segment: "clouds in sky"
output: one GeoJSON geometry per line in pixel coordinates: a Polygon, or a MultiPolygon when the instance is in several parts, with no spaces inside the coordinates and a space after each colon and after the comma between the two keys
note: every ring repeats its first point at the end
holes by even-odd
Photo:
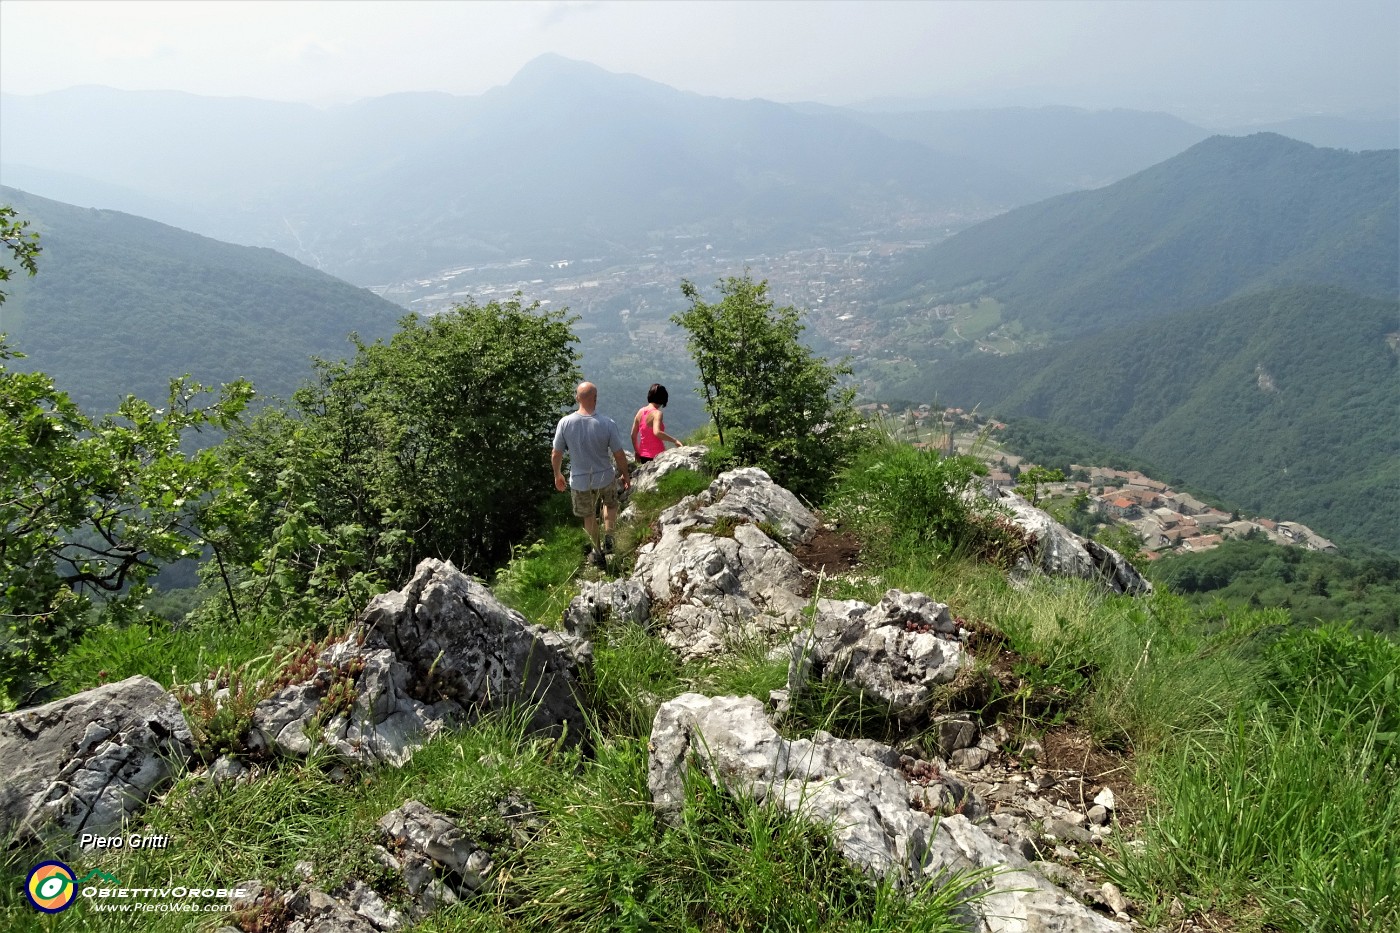
{"type": "Polygon", "coordinates": [[[472,95],[506,82],[528,60],[549,51],[704,94],[847,103],[875,98],[923,98],[948,107],[1056,103],[1157,108],[1208,118],[1212,108],[1240,111],[1262,119],[1315,111],[1395,113],[1400,92],[1400,6],[1387,0],[1340,3],[1283,0],[1083,2],[566,2],[226,2],[32,2],[0,0],[0,90],[32,94],[82,84],[322,102],[425,89],[472,95]]]}

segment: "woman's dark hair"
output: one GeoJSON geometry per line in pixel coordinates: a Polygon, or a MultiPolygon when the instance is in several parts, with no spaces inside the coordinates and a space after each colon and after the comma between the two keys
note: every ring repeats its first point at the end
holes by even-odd
{"type": "Polygon", "coordinates": [[[646,398],[648,402],[663,407],[668,404],[668,392],[664,385],[658,384],[653,384],[649,387],[646,398]]]}

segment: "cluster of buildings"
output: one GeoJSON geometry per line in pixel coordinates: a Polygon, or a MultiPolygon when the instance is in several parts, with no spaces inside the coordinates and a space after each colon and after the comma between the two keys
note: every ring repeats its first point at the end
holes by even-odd
{"type": "MultiPolygon", "coordinates": [[[[1042,487],[1045,495],[1089,495],[1089,506],[1103,521],[1129,525],[1139,534],[1145,559],[1154,560],[1171,551],[1198,552],[1213,549],[1229,538],[1243,538],[1254,532],[1279,545],[1303,547],[1320,552],[1337,552],[1337,546],[1302,523],[1261,518],[1245,519],[1214,507],[1185,492],[1174,491],[1169,485],[1138,472],[1071,464],[1071,480],[1042,487]]],[[[1008,488],[1016,486],[1016,477],[1009,469],[993,466],[988,477],[996,485],[1008,488]]],[[[1006,457],[1019,471],[1034,465],[1019,458],[1006,457]]]]}
{"type": "Polygon", "coordinates": [[[1099,515],[1132,526],[1143,542],[1143,551],[1151,558],[1173,549],[1189,552],[1209,550],[1217,546],[1226,538],[1241,538],[1256,532],[1279,545],[1304,547],[1316,551],[1337,552],[1336,546],[1301,523],[1264,518],[1244,519],[1216,508],[1187,493],[1172,490],[1168,485],[1135,471],[1122,471],[1105,468],[1071,465],[1074,475],[1087,474],[1089,480],[1074,485],[1099,492],[1091,499],[1099,515]]]}
{"type": "MultiPolygon", "coordinates": [[[[1135,471],[1071,463],[1067,480],[1042,487],[1042,496],[1087,496],[1088,506],[1102,521],[1129,525],[1138,533],[1146,559],[1155,559],[1171,551],[1196,552],[1214,549],[1225,539],[1259,535],[1279,545],[1301,547],[1321,552],[1337,552],[1337,546],[1302,523],[1261,518],[1246,519],[1214,507],[1189,493],[1173,490],[1168,484],[1135,471]]],[[[916,447],[936,449],[940,452],[969,452],[975,445],[968,439],[1005,426],[975,413],[956,408],[938,409],[925,405],[904,412],[904,425],[928,440],[914,443],[916,447]]],[[[1036,465],[1012,454],[999,452],[989,466],[988,481],[1001,488],[1016,487],[1019,473],[1036,465]]],[[[888,404],[864,406],[870,414],[891,414],[888,404]]]]}

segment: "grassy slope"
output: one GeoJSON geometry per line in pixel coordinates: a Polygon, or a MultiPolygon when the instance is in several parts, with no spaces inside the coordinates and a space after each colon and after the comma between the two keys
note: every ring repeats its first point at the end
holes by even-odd
{"type": "MultiPolygon", "coordinates": [[[[1235,929],[1388,930],[1400,914],[1393,866],[1400,834],[1400,804],[1390,743],[1378,735],[1395,721],[1394,644],[1331,632],[1262,649],[1286,622],[1279,612],[1198,613],[1168,594],[1142,600],[1106,597],[1084,585],[1046,579],[1013,588],[996,568],[967,561],[954,540],[913,543],[907,524],[855,526],[866,542],[867,564],[855,578],[824,583],[823,595],[878,597],[888,585],[929,592],[968,619],[1000,631],[1023,662],[1015,703],[1002,703],[1014,731],[1035,732],[1068,719],[1110,746],[1130,751],[1157,798],[1135,844],[1124,846],[1101,867],[1122,884],[1148,922],[1166,922],[1172,897],[1197,910],[1233,918],[1235,929]]],[[[811,828],[697,786],[683,828],[667,831],[652,820],[646,787],[646,740],[656,703],[685,689],[763,694],[784,682],[785,669],[758,646],[741,645],[715,665],[680,666],[657,638],[635,628],[609,627],[598,633],[592,697],[598,750],[592,759],[521,734],[509,720],[494,720],[435,740],[404,768],[355,772],[347,784],[334,784],[320,762],[278,765],[257,782],[203,794],[186,778],[132,828],[172,834],[171,850],[78,860],[81,872],[99,864],[129,884],[181,879],[228,883],[255,876],[284,886],[293,882],[297,861],[310,860],[322,887],[356,874],[394,895],[393,884],[368,862],[375,819],[410,795],[456,814],[471,833],[500,850],[506,888],[436,914],[417,930],[947,930],[947,905],[931,895],[909,901],[859,881],[811,828]],[[496,803],[511,793],[530,801],[539,817],[528,845],[514,846],[496,803]]],[[[554,625],[577,584],[582,533],[564,520],[499,575],[497,590],[537,621],[554,625]]],[[[881,495],[876,477],[907,473],[909,451],[875,451],[839,485],[832,512],[841,514],[841,497],[881,495]]],[[[188,916],[148,915],[125,923],[74,910],[58,924],[64,929],[200,929],[188,916]]],[[[842,709],[852,698],[832,695],[825,709],[809,710],[809,724],[858,732],[873,724],[842,709]]],[[[252,642],[226,642],[222,659],[211,632],[181,635],[187,654],[203,638],[206,662],[242,660],[260,651],[252,642]]],[[[16,884],[3,885],[12,928],[47,928],[35,914],[15,905],[16,884]]],[[[85,655],[92,665],[121,651],[119,635],[91,635],[85,655]]],[[[640,503],[649,513],[704,481],[678,473],[666,495],[640,503]]],[[[622,565],[645,532],[643,524],[624,533],[622,565]]],[[[10,852],[5,874],[12,880],[27,867],[24,853],[10,852]]]]}

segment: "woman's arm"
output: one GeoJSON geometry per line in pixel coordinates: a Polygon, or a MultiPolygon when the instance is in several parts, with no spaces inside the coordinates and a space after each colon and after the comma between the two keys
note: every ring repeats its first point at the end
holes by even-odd
{"type": "Polygon", "coordinates": [[[640,410],[634,417],[631,432],[631,441],[634,453],[637,453],[639,430],[641,422],[642,413],[640,410]]]}
{"type": "Polygon", "coordinates": [[[682,443],[674,437],[664,432],[662,421],[662,412],[658,409],[654,409],[648,416],[651,421],[651,426],[653,433],[656,437],[664,442],[668,441],[677,447],[682,446],[682,443]]]}

